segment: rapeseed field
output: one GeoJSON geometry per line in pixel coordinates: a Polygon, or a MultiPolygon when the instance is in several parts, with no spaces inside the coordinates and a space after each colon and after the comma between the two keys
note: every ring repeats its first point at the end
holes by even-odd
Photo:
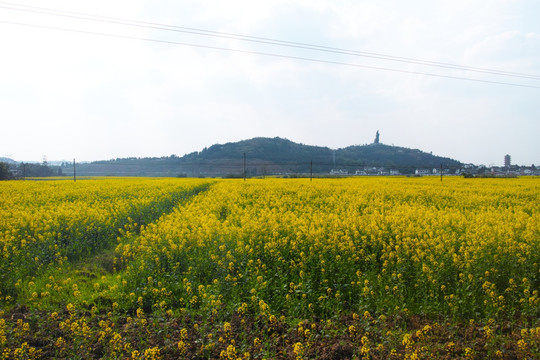
{"type": "Polygon", "coordinates": [[[74,182],[0,182],[0,245],[3,249],[0,265],[0,358],[215,359],[325,359],[540,358],[540,184],[537,178],[497,179],[429,178],[365,178],[333,179],[255,179],[243,180],[191,179],[102,179],[74,182]]]}

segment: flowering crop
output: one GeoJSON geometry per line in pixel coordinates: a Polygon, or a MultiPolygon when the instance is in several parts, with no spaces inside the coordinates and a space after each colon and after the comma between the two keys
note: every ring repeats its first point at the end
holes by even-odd
{"type": "Polygon", "coordinates": [[[85,180],[74,183],[67,181],[13,181],[0,183],[0,246],[2,253],[0,260],[0,295],[13,297],[16,293],[14,284],[28,275],[33,275],[51,264],[60,265],[65,262],[80,259],[100,252],[114,244],[119,233],[118,229],[128,225],[132,228],[152,221],[168,209],[172,208],[181,197],[186,196],[189,190],[204,183],[199,180],[129,179],[106,179],[101,180],[85,180]]]}
{"type": "Polygon", "coordinates": [[[538,316],[539,301],[538,286],[540,282],[539,189],[536,180],[519,179],[509,187],[499,182],[478,182],[454,179],[441,183],[428,179],[355,179],[308,182],[300,180],[265,180],[245,182],[221,181],[199,198],[144,229],[137,241],[120,244],[117,250],[123,261],[130,263],[126,274],[137,289],[149,277],[170,285],[172,293],[165,301],[192,307],[206,306],[217,295],[227,304],[251,303],[250,309],[261,313],[327,317],[340,311],[371,312],[386,314],[405,312],[430,315],[443,314],[460,318],[486,318],[503,314],[538,316]]]}
{"type": "Polygon", "coordinates": [[[0,356],[105,358],[212,358],[235,359],[266,358],[505,358],[532,358],[540,356],[540,186],[536,178],[503,179],[421,178],[374,178],[338,179],[263,179],[237,180],[153,179],[117,179],[70,183],[7,183],[2,192],[0,232],[4,253],[2,292],[6,305],[13,289],[25,288],[18,300],[49,321],[47,325],[27,318],[17,306],[0,315],[0,356]],[[81,271],[70,277],[70,270],[106,251],[113,254],[115,267],[106,274],[81,271]],[[32,334],[37,327],[42,334],[56,334],[38,350],[32,334]],[[25,194],[18,203],[9,186],[25,194]],[[44,299],[51,299],[49,307],[39,306],[44,299]]]}

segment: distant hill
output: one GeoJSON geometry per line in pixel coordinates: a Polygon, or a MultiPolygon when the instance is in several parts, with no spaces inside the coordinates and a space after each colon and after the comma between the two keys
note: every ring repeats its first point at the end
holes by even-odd
{"type": "Polygon", "coordinates": [[[4,157],[0,157],[0,162],[6,163],[9,164],[16,164],[17,162],[10,158],[4,157]]]}
{"type": "MultiPolygon", "coordinates": [[[[461,162],[448,158],[435,156],[419,150],[381,144],[357,145],[335,150],[325,147],[300,144],[279,137],[273,138],[258,137],[252,139],[223,144],[216,144],[202,150],[179,157],[174,155],[160,158],[128,158],[77,164],[77,174],[95,176],[101,175],[130,176],[198,176],[241,177],[244,172],[244,155],[247,176],[285,175],[309,174],[312,168],[314,174],[329,174],[332,170],[353,173],[357,170],[383,168],[387,170],[397,170],[402,174],[412,174],[417,168],[426,169],[440,168],[441,163],[446,169],[460,168],[461,162]]],[[[63,168],[63,173],[68,174],[72,172],[72,165],[67,162],[63,168]]]]}

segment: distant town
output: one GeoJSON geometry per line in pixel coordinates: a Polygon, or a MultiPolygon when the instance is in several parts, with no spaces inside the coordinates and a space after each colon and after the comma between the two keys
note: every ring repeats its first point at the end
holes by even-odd
{"type": "MultiPolygon", "coordinates": [[[[491,166],[466,164],[457,169],[442,168],[442,175],[452,175],[468,177],[506,177],[529,176],[540,176],[540,168],[533,165],[528,167],[515,165],[507,166],[491,166]]],[[[340,176],[395,176],[406,175],[411,176],[411,174],[403,174],[397,169],[381,167],[364,167],[353,172],[346,169],[332,169],[329,175],[340,176]]],[[[417,168],[414,172],[414,176],[441,176],[441,168],[433,168],[417,168]]]]}

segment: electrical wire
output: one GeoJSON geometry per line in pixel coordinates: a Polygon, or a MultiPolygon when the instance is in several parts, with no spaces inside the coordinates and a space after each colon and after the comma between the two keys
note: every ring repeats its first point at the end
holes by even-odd
{"type": "Polygon", "coordinates": [[[529,74],[505,71],[485,68],[475,67],[403,57],[389,55],[377,53],[343,49],[339,48],[273,39],[269,38],[250,36],[185,27],[149,22],[139,21],[74,12],[63,11],[47,8],[23,5],[0,1],[0,8],[57,16],[131,26],[139,27],[158,30],[170,31],[223,38],[254,42],[273,45],[282,46],[340,54],[372,58],[383,60],[450,69],[504,76],[522,78],[536,80],[540,80],[540,75],[529,74]]]}
{"type": "Polygon", "coordinates": [[[117,38],[146,41],[150,42],[194,47],[208,49],[225,51],[264,56],[297,60],[347,66],[386,71],[408,74],[460,80],[492,84],[520,87],[540,89],[540,86],[536,86],[532,85],[479,79],[464,77],[431,73],[375,66],[342,62],[329,60],[318,59],[296,56],[237,49],[198,44],[139,37],[98,32],[42,25],[30,24],[10,21],[0,20],[1,23],[54,30],[95,35],[117,38]]]}

